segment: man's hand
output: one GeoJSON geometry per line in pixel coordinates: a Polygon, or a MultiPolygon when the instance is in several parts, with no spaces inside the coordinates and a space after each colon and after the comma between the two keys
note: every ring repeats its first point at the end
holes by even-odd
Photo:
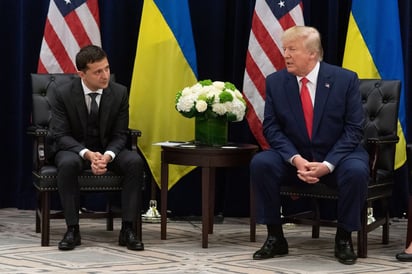
{"type": "Polygon", "coordinates": [[[85,153],[86,159],[88,159],[91,163],[91,169],[94,175],[101,175],[107,172],[107,163],[110,162],[111,158],[109,155],[103,155],[99,152],[95,152],[89,151],[85,153]]]}
{"type": "Polygon", "coordinates": [[[296,156],[293,162],[297,169],[297,175],[299,179],[309,184],[314,184],[318,182],[322,176],[326,175],[330,172],[329,168],[324,164],[319,162],[310,162],[300,156],[296,156]]]}

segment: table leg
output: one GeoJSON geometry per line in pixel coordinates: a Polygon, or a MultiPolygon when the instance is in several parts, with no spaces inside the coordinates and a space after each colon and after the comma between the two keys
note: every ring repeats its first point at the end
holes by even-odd
{"type": "Polygon", "coordinates": [[[215,201],[215,178],[216,168],[212,167],[210,168],[209,185],[209,223],[208,232],[209,234],[213,234],[214,219],[215,201]]]}
{"type": "Polygon", "coordinates": [[[208,246],[208,230],[209,232],[210,210],[209,206],[210,200],[210,190],[209,186],[211,169],[212,168],[204,167],[202,169],[202,248],[207,248],[208,246]]]}
{"type": "Polygon", "coordinates": [[[252,242],[256,242],[256,217],[255,200],[254,189],[252,184],[250,181],[250,241],[252,242]]]}
{"type": "Polygon", "coordinates": [[[167,221],[167,205],[168,185],[168,164],[162,161],[161,166],[161,239],[164,240],[166,239],[167,221]]]}

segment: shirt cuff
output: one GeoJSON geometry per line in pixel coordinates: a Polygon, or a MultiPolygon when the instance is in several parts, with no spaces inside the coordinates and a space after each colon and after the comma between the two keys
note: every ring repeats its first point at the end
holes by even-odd
{"type": "Polygon", "coordinates": [[[107,151],[103,154],[107,154],[111,156],[111,161],[109,162],[112,162],[114,160],[115,156],[114,152],[110,151],[107,151]]]}
{"type": "Polygon", "coordinates": [[[326,165],[328,168],[331,174],[334,170],[335,166],[328,162],[326,161],[321,162],[326,165]]]}
{"type": "Polygon", "coordinates": [[[80,158],[81,156],[84,160],[85,158],[84,157],[85,153],[89,150],[86,148],[82,150],[79,152],[80,158]]]}
{"type": "Polygon", "coordinates": [[[289,160],[289,163],[293,166],[295,166],[293,163],[294,158],[298,156],[300,156],[300,154],[295,154],[297,155],[293,155],[289,160]]]}

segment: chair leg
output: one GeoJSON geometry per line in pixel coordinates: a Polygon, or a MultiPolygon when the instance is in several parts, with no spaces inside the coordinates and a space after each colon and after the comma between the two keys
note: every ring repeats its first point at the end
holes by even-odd
{"type": "Polygon", "coordinates": [[[37,193],[36,207],[35,214],[35,231],[36,233],[40,233],[41,231],[41,220],[39,215],[41,211],[40,195],[41,194],[37,193]]]}
{"type": "Polygon", "coordinates": [[[313,209],[313,219],[315,222],[316,223],[312,225],[312,238],[319,238],[320,232],[320,211],[318,202],[316,199],[312,199],[313,209]]]}
{"type": "Polygon", "coordinates": [[[40,205],[41,215],[41,245],[44,246],[49,246],[50,223],[50,192],[44,191],[46,192],[41,192],[40,196],[40,200],[41,206],[40,205]]]}
{"type": "Polygon", "coordinates": [[[362,258],[366,258],[367,256],[367,232],[368,234],[367,227],[367,209],[368,205],[366,203],[363,209],[362,208],[361,217],[361,227],[360,231],[358,231],[357,243],[358,251],[358,257],[362,258]]]}
{"type": "Polygon", "coordinates": [[[112,205],[111,201],[108,201],[106,207],[106,211],[108,215],[106,219],[106,230],[109,231],[113,231],[113,216],[112,205]]]}
{"type": "Polygon", "coordinates": [[[389,242],[389,216],[388,203],[386,199],[382,202],[384,203],[383,209],[384,207],[385,217],[385,222],[382,226],[382,244],[388,244],[389,242]]]}
{"type": "Polygon", "coordinates": [[[252,184],[250,184],[250,241],[252,242],[256,242],[256,218],[255,205],[254,192],[252,184]]]}
{"type": "Polygon", "coordinates": [[[144,240],[142,238],[142,222],[141,213],[140,216],[138,216],[136,223],[137,221],[136,229],[137,227],[136,235],[138,236],[140,240],[144,240]]]}
{"type": "MultiPolygon", "coordinates": [[[[138,239],[143,240],[142,235],[142,202],[141,202],[143,199],[142,193],[143,192],[139,191],[138,196],[137,211],[136,226],[136,235],[140,238],[138,239]]],[[[156,182],[153,179],[152,183],[152,187],[157,186],[156,182]]],[[[152,188],[152,191],[156,192],[156,189],[152,188]]],[[[154,199],[152,200],[156,200],[155,195],[154,193],[154,199]]]]}

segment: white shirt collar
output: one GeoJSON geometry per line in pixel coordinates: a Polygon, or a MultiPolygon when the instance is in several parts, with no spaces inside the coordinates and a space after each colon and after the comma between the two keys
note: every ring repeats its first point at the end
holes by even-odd
{"type": "Polygon", "coordinates": [[[86,95],[90,93],[97,93],[101,95],[103,90],[104,89],[98,89],[97,91],[93,91],[88,88],[83,81],[82,79],[81,82],[85,96],[86,95]]]}
{"type": "Polygon", "coordinates": [[[297,79],[300,84],[301,79],[305,77],[306,78],[308,79],[310,83],[314,84],[315,87],[316,85],[318,76],[320,67],[320,62],[317,62],[315,66],[307,75],[303,77],[297,76],[297,79]]]}

